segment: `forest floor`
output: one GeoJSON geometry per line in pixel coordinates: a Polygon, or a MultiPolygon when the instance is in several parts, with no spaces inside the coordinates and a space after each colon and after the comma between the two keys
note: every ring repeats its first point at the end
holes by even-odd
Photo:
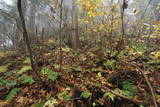
{"type": "Polygon", "coordinates": [[[67,47],[63,48],[63,65],[61,73],[59,70],[59,49],[52,49],[52,47],[43,48],[43,53],[34,49],[36,56],[36,68],[41,76],[43,83],[37,82],[30,65],[30,60],[28,55],[20,55],[14,52],[1,52],[0,55],[0,107],[76,107],[141,107],[154,107],[153,97],[156,98],[156,102],[160,107],[160,62],[158,54],[154,51],[154,55],[144,56],[143,54],[135,53],[130,54],[128,50],[123,51],[116,59],[114,56],[114,51],[106,50],[108,49],[87,48],[76,50],[71,49],[67,47]],[[152,94],[149,87],[143,74],[145,74],[150,83],[154,93],[154,96],[152,94]],[[153,57],[156,57],[157,61],[155,62],[153,57]]]}

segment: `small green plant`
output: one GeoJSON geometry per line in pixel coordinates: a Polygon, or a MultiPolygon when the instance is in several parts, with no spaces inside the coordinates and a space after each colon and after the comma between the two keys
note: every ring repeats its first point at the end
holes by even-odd
{"type": "Polygon", "coordinates": [[[25,74],[23,74],[20,78],[21,83],[23,84],[27,83],[31,84],[35,82],[32,78],[32,77],[29,76],[25,74]]]}
{"type": "Polygon", "coordinates": [[[16,81],[12,80],[7,80],[1,77],[0,78],[0,86],[14,86],[18,83],[16,81]]]}
{"type": "Polygon", "coordinates": [[[43,107],[43,103],[39,102],[37,102],[33,104],[34,106],[32,107],[43,107]]]}
{"type": "Polygon", "coordinates": [[[19,70],[18,74],[21,74],[28,71],[28,70],[32,70],[32,67],[30,66],[24,66],[20,69],[22,70],[19,70]]]}
{"type": "Polygon", "coordinates": [[[28,58],[24,58],[26,59],[22,62],[25,64],[29,64],[31,62],[30,59],[31,58],[26,57],[28,58]]]}
{"type": "Polygon", "coordinates": [[[148,68],[149,69],[147,70],[152,72],[157,69],[160,69],[160,59],[155,57],[151,57],[147,63],[148,68]]]}
{"type": "Polygon", "coordinates": [[[71,50],[72,49],[68,47],[64,47],[63,49],[62,47],[62,51],[66,52],[70,52],[71,50]]]}
{"type": "Polygon", "coordinates": [[[84,54],[80,54],[79,57],[80,62],[81,61],[85,61],[87,59],[85,55],[84,54]]]}
{"type": "Polygon", "coordinates": [[[57,80],[59,73],[57,72],[53,72],[53,74],[48,76],[48,79],[51,79],[53,81],[57,80]]]}
{"type": "Polygon", "coordinates": [[[141,52],[145,51],[145,50],[147,46],[147,44],[145,43],[139,43],[136,41],[132,41],[131,46],[132,49],[136,52],[141,52]]]}
{"type": "Polygon", "coordinates": [[[6,100],[11,101],[12,101],[17,94],[19,92],[20,88],[16,88],[12,89],[8,95],[7,94],[6,100]]]}
{"type": "Polygon", "coordinates": [[[63,91],[57,95],[59,99],[70,100],[71,98],[70,93],[69,95],[69,90],[65,90],[63,91]]]}
{"type": "Polygon", "coordinates": [[[100,71],[96,76],[97,79],[101,79],[102,77],[102,75],[100,71]]]}
{"type": "Polygon", "coordinates": [[[81,93],[81,97],[86,98],[86,99],[90,97],[90,96],[93,94],[88,91],[85,91],[81,93]]]}
{"type": "Polygon", "coordinates": [[[109,97],[113,102],[116,96],[113,94],[109,92],[108,92],[104,94],[104,97],[109,97]]]}
{"type": "Polygon", "coordinates": [[[115,70],[116,68],[116,60],[112,59],[108,59],[106,63],[104,63],[104,66],[107,68],[111,68],[109,69],[115,70]]]}
{"type": "Polygon", "coordinates": [[[41,72],[43,75],[47,75],[48,79],[51,79],[53,81],[57,80],[57,79],[59,75],[59,73],[57,72],[55,72],[51,70],[47,67],[45,68],[43,68],[41,72]]]}
{"type": "Polygon", "coordinates": [[[123,89],[122,90],[117,88],[116,87],[115,91],[121,94],[130,98],[133,98],[136,94],[136,88],[131,81],[127,80],[125,80],[124,82],[123,80],[122,87],[123,89]]]}
{"type": "Polygon", "coordinates": [[[124,92],[123,90],[123,94],[129,97],[134,97],[136,94],[136,88],[131,81],[127,80],[123,81],[122,85],[124,92]]]}
{"type": "Polygon", "coordinates": [[[13,75],[13,72],[5,72],[4,75],[5,77],[9,77],[13,75]]]}
{"type": "Polygon", "coordinates": [[[82,69],[78,67],[76,68],[72,68],[72,71],[82,71],[82,69]]]}

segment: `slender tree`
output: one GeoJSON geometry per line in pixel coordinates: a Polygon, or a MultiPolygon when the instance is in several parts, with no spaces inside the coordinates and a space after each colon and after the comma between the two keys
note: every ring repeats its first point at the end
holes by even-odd
{"type": "Polygon", "coordinates": [[[41,82],[42,82],[41,78],[37,71],[36,72],[36,68],[34,64],[33,56],[31,48],[29,39],[26,27],[24,13],[23,15],[22,2],[21,0],[17,0],[17,6],[18,10],[22,25],[23,31],[22,30],[23,36],[23,37],[27,46],[27,47],[29,54],[31,62],[31,66],[33,70],[34,74],[35,77],[41,82]]]}

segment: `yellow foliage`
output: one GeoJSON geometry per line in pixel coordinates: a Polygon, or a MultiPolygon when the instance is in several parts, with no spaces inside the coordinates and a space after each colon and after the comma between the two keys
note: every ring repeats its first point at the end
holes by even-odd
{"type": "Polygon", "coordinates": [[[7,70],[8,65],[4,65],[0,66],[0,72],[6,72],[7,70]]]}
{"type": "Polygon", "coordinates": [[[93,17],[97,15],[104,15],[105,12],[98,12],[98,9],[103,7],[103,3],[104,5],[103,0],[79,0],[77,4],[80,6],[81,10],[83,10],[87,11],[87,15],[90,17],[93,17]]]}
{"type": "Polygon", "coordinates": [[[152,55],[156,58],[160,58],[160,51],[156,51],[158,52],[152,52],[151,55],[152,55]]]}
{"type": "Polygon", "coordinates": [[[5,52],[0,52],[0,58],[5,57],[11,55],[15,53],[15,51],[7,51],[5,52]]]}

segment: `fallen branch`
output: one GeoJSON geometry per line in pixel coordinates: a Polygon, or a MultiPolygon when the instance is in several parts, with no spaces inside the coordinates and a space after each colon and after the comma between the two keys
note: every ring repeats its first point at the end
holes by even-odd
{"type": "MultiPolygon", "coordinates": [[[[134,98],[130,98],[119,93],[112,90],[105,86],[101,86],[103,87],[98,87],[101,88],[105,93],[107,91],[117,96],[118,97],[122,98],[129,101],[134,103],[135,104],[139,105],[144,104],[151,104],[146,102],[147,101],[138,100],[134,98]]],[[[94,84],[90,83],[88,84],[95,86],[94,84]]]]}
{"type": "Polygon", "coordinates": [[[128,63],[131,65],[137,68],[142,74],[150,90],[152,96],[153,102],[155,107],[158,107],[158,104],[157,104],[154,92],[150,82],[149,81],[149,80],[144,72],[145,71],[140,68],[138,68],[140,67],[135,64],[131,63],[128,63]]]}

